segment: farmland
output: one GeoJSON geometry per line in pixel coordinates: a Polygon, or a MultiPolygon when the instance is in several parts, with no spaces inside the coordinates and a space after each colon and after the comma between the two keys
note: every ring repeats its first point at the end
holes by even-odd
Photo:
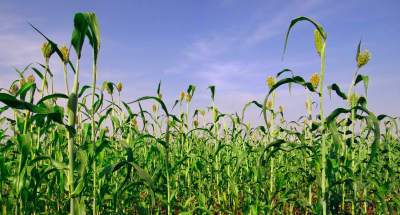
{"type": "Polygon", "coordinates": [[[70,46],[61,46],[31,25],[43,38],[44,42],[41,48],[44,63],[32,63],[20,70],[15,68],[18,78],[8,86],[0,86],[0,198],[2,214],[202,214],[397,214],[400,208],[399,199],[399,146],[397,117],[385,115],[376,115],[367,108],[369,77],[362,74],[362,68],[367,66],[371,56],[368,50],[363,50],[361,40],[355,51],[354,78],[347,81],[350,87],[348,92],[342,92],[338,84],[324,85],[325,67],[325,53],[328,35],[320,24],[308,17],[299,17],[292,20],[287,31],[283,53],[289,48],[290,31],[300,21],[315,26],[314,37],[315,47],[321,63],[321,70],[310,77],[295,76],[291,70],[285,69],[265,78],[269,90],[262,102],[250,101],[237,115],[220,112],[214,104],[217,85],[207,87],[213,106],[194,109],[190,105],[196,91],[196,86],[190,85],[176,100],[173,107],[166,107],[163,100],[161,80],[153,95],[144,96],[128,102],[120,100],[120,92],[130,86],[109,82],[97,83],[97,68],[101,42],[99,22],[95,13],[75,13],[70,46]],[[298,85],[303,86],[308,98],[304,100],[304,115],[297,121],[288,121],[284,119],[285,108],[274,102],[277,88],[298,85]],[[79,71],[82,49],[85,42],[91,45],[94,59],[81,59],[85,61],[93,61],[93,85],[79,85],[79,71]],[[49,59],[59,58],[65,77],[65,93],[53,93],[53,75],[49,66],[49,59]],[[251,121],[244,122],[244,114],[250,105],[257,107],[265,123],[257,127],[251,127],[251,121]],[[336,97],[346,100],[346,105],[329,113],[324,112],[323,97],[336,97]],[[144,100],[154,102],[150,111],[146,111],[141,105],[144,100]],[[356,87],[364,89],[366,93],[358,96],[355,92],[356,87]],[[76,55],[78,60],[75,64],[70,61],[70,55],[76,55]],[[74,72],[74,80],[67,80],[67,73],[74,72]],[[174,108],[179,108],[179,115],[170,114],[174,108]],[[132,112],[133,105],[140,107],[140,112],[132,112]],[[212,122],[205,122],[206,115],[212,115],[212,122]],[[60,99],[67,101],[65,107],[59,104],[60,99]],[[318,98],[319,102],[314,103],[312,98],[318,98]]]}

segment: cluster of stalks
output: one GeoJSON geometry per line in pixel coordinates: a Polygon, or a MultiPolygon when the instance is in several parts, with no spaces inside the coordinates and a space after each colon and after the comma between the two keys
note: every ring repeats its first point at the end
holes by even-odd
{"type": "Polygon", "coordinates": [[[123,83],[104,82],[101,88],[96,88],[97,62],[101,41],[99,24],[95,13],[77,13],[74,18],[74,27],[71,44],[77,55],[77,61],[75,66],[69,61],[70,51],[65,45],[60,48],[35,28],[47,41],[42,47],[44,65],[40,64],[39,69],[30,64],[22,71],[15,69],[20,77],[8,89],[1,88],[0,101],[4,104],[0,109],[0,196],[2,214],[169,214],[370,214],[397,214],[399,210],[399,153],[396,118],[385,115],[377,116],[368,110],[366,96],[355,94],[356,85],[363,81],[366,94],[370,78],[358,74],[360,68],[366,65],[370,59],[369,51],[360,52],[361,42],[358,47],[356,56],[357,68],[348,93],[343,93],[336,83],[327,87],[330,97],[333,89],[339,97],[347,100],[346,107],[336,109],[326,117],[323,104],[326,34],[320,25],[307,17],[300,17],[293,20],[288,29],[285,45],[291,28],[299,21],[308,21],[315,25],[315,45],[321,61],[321,71],[313,75],[308,82],[288,69],[279,72],[275,77],[268,77],[266,87],[270,89],[262,104],[255,101],[246,104],[241,115],[224,113],[214,106],[215,86],[209,86],[213,106],[190,113],[188,108],[197,87],[190,85],[186,93],[182,92],[174,106],[180,103],[179,116],[171,115],[163,101],[160,82],[155,96],[145,96],[127,104],[119,99],[123,83]],[[275,108],[275,93],[277,88],[285,84],[290,86],[294,83],[304,86],[307,95],[304,116],[297,121],[287,121],[284,117],[284,107],[275,108]],[[91,86],[79,86],[79,66],[83,44],[86,39],[93,48],[93,81],[91,86]],[[63,65],[66,93],[53,93],[53,76],[49,67],[49,60],[57,53],[63,65]],[[263,114],[265,124],[254,128],[244,122],[245,109],[254,103],[263,114]],[[140,103],[144,100],[153,100],[152,112],[144,111],[140,103]],[[69,67],[75,74],[71,92],[68,87],[67,72],[69,67]],[[58,105],[59,99],[67,100],[66,108],[58,105]],[[277,80],[285,71],[293,76],[277,80]],[[135,103],[141,111],[135,113],[130,109],[135,103]],[[212,122],[205,123],[206,114],[212,114],[212,122]],[[41,88],[36,88],[36,79],[41,81],[41,88]],[[24,78],[28,71],[34,71],[37,77],[32,74],[24,78]],[[118,92],[118,100],[114,101],[115,88],[118,92]],[[320,101],[313,101],[314,96],[318,96],[320,101]],[[181,107],[186,101],[186,112],[181,107]],[[90,96],[90,105],[85,101],[90,96]]]}

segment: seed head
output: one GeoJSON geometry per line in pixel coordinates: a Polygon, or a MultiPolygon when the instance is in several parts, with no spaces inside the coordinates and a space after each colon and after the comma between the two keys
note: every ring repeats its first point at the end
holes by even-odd
{"type": "Polygon", "coordinates": [[[314,89],[318,89],[317,88],[319,85],[320,77],[319,79],[319,75],[320,74],[317,73],[313,74],[310,78],[310,83],[313,85],[314,89]]]}
{"type": "Polygon", "coordinates": [[[367,64],[371,58],[371,52],[370,54],[369,50],[364,50],[363,52],[358,54],[357,61],[358,68],[360,68],[367,64]]]}
{"type": "Polygon", "coordinates": [[[154,103],[152,106],[152,110],[155,114],[156,110],[156,105],[154,103]]]}
{"type": "Polygon", "coordinates": [[[158,99],[162,100],[162,93],[160,92],[157,96],[158,99]]]}
{"type": "Polygon", "coordinates": [[[387,126],[387,122],[388,121],[384,120],[384,125],[387,126]]]}
{"type": "Polygon", "coordinates": [[[135,126],[137,126],[137,122],[136,118],[134,118],[133,117],[132,122],[135,126]]]}
{"type": "Polygon", "coordinates": [[[366,97],[362,94],[360,96],[361,99],[361,97],[364,98],[366,97]]]}
{"type": "Polygon", "coordinates": [[[283,112],[283,108],[280,104],[279,109],[280,110],[278,111],[283,112]]]}
{"type": "Polygon", "coordinates": [[[34,78],[33,74],[30,74],[28,77],[28,82],[33,83],[35,83],[35,76],[34,78]]]}
{"type": "Polygon", "coordinates": [[[280,117],[280,122],[283,123],[283,119],[281,118],[280,117]]]}
{"type": "Polygon", "coordinates": [[[291,124],[290,126],[290,130],[293,130],[293,126],[291,124]]]}
{"type": "Polygon", "coordinates": [[[272,107],[272,101],[270,99],[267,103],[267,106],[270,110],[272,107]]]}
{"type": "Polygon", "coordinates": [[[187,103],[191,101],[192,97],[193,96],[188,93],[187,92],[185,98],[187,103]]]}
{"type": "Polygon", "coordinates": [[[267,122],[267,127],[270,128],[271,127],[271,123],[269,122],[267,122]]]}
{"type": "Polygon", "coordinates": [[[26,83],[25,78],[21,77],[23,78],[20,78],[19,82],[21,87],[26,83]]]}
{"type": "Polygon", "coordinates": [[[60,49],[60,51],[62,54],[62,59],[60,58],[61,61],[65,64],[67,64],[69,60],[69,54],[70,56],[69,49],[64,45],[62,45],[60,49]]]}
{"type": "Polygon", "coordinates": [[[79,116],[76,116],[75,123],[77,126],[79,122],[79,116]]]}
{"type": "Polygon", "coordinates": [[[201,111],[202,116],[205,116],[205,110],[203,108],[201,111]]]}
{"type": "Polygon", "coordinates": [[[261,135],[261,130],[259,130],[258,135],[261,135]]]}
{"type": "Polygon", "coordinates": [[[249,119],[248,124],[248,128],[250,128],[251,123],[249,119]]]}
{"type": "Polygon", "coordinates": [[[275,84],[275,79],[271,76],[270,75],[267,79],[267,83],[269,88],[271,89],[275,84]]]}
{"type": "Polygon", "coordinates": [[[219,111],[218,112],[218,108],[215,108],[215,115],[218,115],[219,111]]]}
{"type": "Polygon", "coordinates": [[[171,128],[172,124],[172,122],[169,118],[168,120],[168,124],[171,128]]]}
{"type": "Polygon", "coordinates": [[[107,127],[103,130],[105,130],[105,133],[109,133],[109,128],[107,127]]]}
{"type": "MultiPolygon", "coordinates": [[[[306,102],[306,107],[308,110],[308,104],[310,103],[306,102]]],[[[312,110],[312,105],[310,105],[310,110],[312,110]]]]}
{"type": "Polygon", "coordinates": [[[122,88],[123,86],[121,82],[120,81],[117,85],[117,89],[120,93],[122,90],[122,88]]]}
{"type": "Polygon", "coordinates": [[[322,37],[320,33],[317,29],[315,29],[314,34],[314,40],[317,51],[320,57],[321,57],[322,48],[323,46],[323,42],[322,37]]]}
{"type": "Polygon", "coordinates": [[[108,94],[112,95],[113,94],[113,90],[112,92],[108,85],[106,85],[106,89],[108,94]]]}
{"type": "Polygon", "coordinates": [[[180,95],[180,99],[181,103],[182,101],[185,96],[185,94],[183,90],[180,95]]]}
{"type": "Polygon", "coordinates": [[[41,49],[42,51],[43,56],[47,59],[49,59],[52,54],[51,51],[51,45],[46,42],[45,41],[42,45],[41,49]]]}
{"type": "Polygon", "coordinates": [[[194,122],[194,125],[196,129],[198,126],[198,121],[197,118],[194,122]]]}
{"type": "Polygon", "coordinates": [[[19,87],[18,84],[14,83],[11,87],[10,89],[10,93],[13,95],[17,95],[15,94],[19,91],[19,87]]]}
{"type": "Polygon", "coordinates": [[[355,93],[354,93],[350,96],[349,100],[352,106],[356,106],[355,105],[358,100],[358,95],[355,93]]]}

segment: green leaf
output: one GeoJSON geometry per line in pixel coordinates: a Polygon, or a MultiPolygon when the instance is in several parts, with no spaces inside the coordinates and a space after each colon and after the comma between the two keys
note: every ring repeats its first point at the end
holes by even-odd
{"type": "Polygon", "coordinates": [[[360,53],[361,45],[362,41],[362,37],[361,39],[358,46],[357,50],[356,59],[357,64],[358,62],[358,57],[360,53]]]}
{"type": "Polygon", "coordinates": [[[87,29],[88,31],[88,22],[87,22],[83,13],[76,13],[74,17],[74,27],[75,27],[72,34],[71,43],[75,50],[77,55],[78,60],[80,60],[81,56],[81,53],[84,41],[86,34],[87,29]]]}
{"type": "Polygon", "coordinates": [[[341,91],[339,86],[335,83],[336,84],[333,84],[327,87],[328,89],[328,91],[331,99],[331,91],[334,90],[337,94],[339,96],[345,100],[347,100],[348,99],[346,94],[342,92],[341,91]]]}
{"type": "Polygon", "coordinates": [[[324,31],[322,26],[318,23],[311,19],[307,17],[300,17],[293,19],[290,24],[286,35],[285,41],[284,50],[282,58],[282,62],[286,49],[287,42],[289,34],[289,33],[291,29],[297,22],[302,21],[308,21],[315,25],[316,29],[320,32],[321,36],[326,40],[327,39],[327,35],[324,31]]]}
{"type": "Polygon", "coordinates": [[[30,133],[28,134],[19,134],[17,137],[19,145],[18,146],[18,150],[20,154],[19,170],[19,174],[20,174],[25,165],[29,154],[31,142],[31,135],[30,133]]]}
{"type": "Polygon", "coordinates": [[[215,89],[215,86],[211,85],[206,89],[210,89],[211,91],[211,97],[214,102],[215,89]]]}
{"type": "MultiPolygon", "coordinates": [[[[51,44],[52,49],[56,50],[55,51],[62,60],[63,56],[61,52],[58,48],[56,43],[55,43],[49,39],[42,33],[36,28],[33,25],[28,22],[29,26],[30,25],[50,43],[48,44],[51,44]]],[[[74,73],[76,73],[75,69],[72,64],[70,60],[69,63],[69,64],[72,69],[73,69],[74,73]]],[[[43,76],[42,76],[38,74],[39,75],[43,80],[43,76]]]]}
{"type": "Polygon", "coordinates": [[[360,82],[362,81],[364,82],[364,86],[366,95],[367,96],[368,89],[369,83],[369,76],[358,75],[355,81],[354,87],[355,86],[360,82]]]}
{"type": "Polygon", "coordinates": [[[45,101],[50,99],[59,98],[63,98],[68,99],[69,97],[67,95],[59,93],[54,93],[56,94],[49,95],[44,97],[38,101],[37,105],[39,105],[45,101]]]}
{"type": "Polygon", "coordinates": [[[160,80],[157,91],[157,95],[159,95],[160,91],[161,83],[161,78],[160,80]]]}
{"type": "MultiPolygon", "coordinates": [[[[88,26],[90,30],[91,36],[90,44],[93,48],[93,52],[94,64],[97,65],[98,55],[99,53],[101,40],[100,35],[100,28],[98,20],[96,14],[93,12],[88,12],[86,13],[81,13],[85,19],[88,26]]],[[[97,73],[96,76],[97,78],[97,73]]]]}
{"type": "Polygon", "coordinates": [[[24,110],[26,110],[26,109],[34,113],[42,114],[46,114],[53,113],[48,110],[23,101],[18,100],[14,97],[8,94],[0,93],[0,102],[2,102],[12,108],[24,110]]]}
{"type": "Polygon", "coordinates": [[[162,108],[167,116],[169,116],[168,110],[167,109],[163,101],[159,99],[156,97],[149,96],[146,96],[142,97],[132,102],[126,103],[129,104],[137,102],[144,100],[151,99],[153,99],[160,103],[162,108]]]}

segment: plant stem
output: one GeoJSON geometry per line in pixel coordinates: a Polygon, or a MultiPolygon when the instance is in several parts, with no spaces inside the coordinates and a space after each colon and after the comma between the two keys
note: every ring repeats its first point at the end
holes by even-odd
{"type": "MultiPolygon", "coordinates": [[[[77,101],[78,99],[77,94],[79,82],[78,81],[79,69],[79,65],[80,59],[78,59],[77,62],[74,84],[68,103],[69,108],[68,106],[69,111],[68,116],[68,126],[74,127],[75,126],[77,107],[77,101]]],[[[71,195],[73,193],[74,189],[74,148],[75,138],[74,140],[75,135],[71,132],[68,132],[68,139],[69,161],[69,190],[70,188],[69,194],[71,195]]],[[[70,195],[70,213],[71,215],[75,215],[75,211],[74,210],[75,206],[74,197],[73,199],[70,195]]]]}

